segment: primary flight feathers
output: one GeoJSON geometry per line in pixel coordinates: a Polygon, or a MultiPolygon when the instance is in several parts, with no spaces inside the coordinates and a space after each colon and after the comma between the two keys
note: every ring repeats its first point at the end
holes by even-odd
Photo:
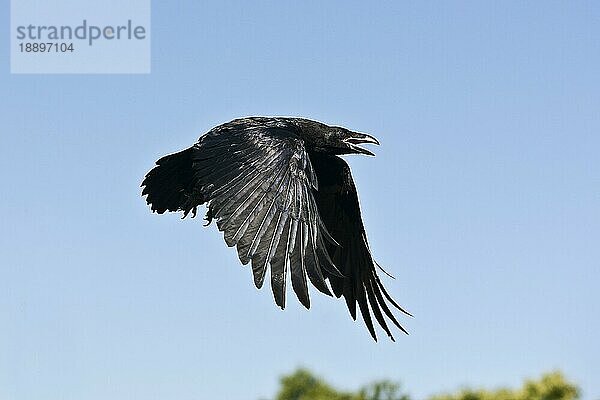
{"type": "Polygon", "coordinates": [[[144,180],[142,194],[153,211],[161,214],[167,211],[182,211],[184,219],[190,212],[195,216],[198,206],[206,203],[208,224],[214,219],[228,246],[236,246],[241,264],[251,263],[256,288],[262,287],[269,265],[271,286],[276,304],[284,309],[287,277],[290,270],[292,288],[303,305],[309,309],[308,281],[322,293],[344,297],[352,318],[356,320],[356,303],[372,337],[377,340],[372,315],[393,341],[393,337],[385,318],[406,333],[392,312],[390,305],[407,314],[391,297],[381,283],[370,251],[362,221],[357,193],[349,167],[337,154],[374,154],[358,145],[364,143],[379,144],[375,137],[301,118],[252,117],[237,119],[214,128],[204,135],[191,148],[160,158],[144,180]]]}

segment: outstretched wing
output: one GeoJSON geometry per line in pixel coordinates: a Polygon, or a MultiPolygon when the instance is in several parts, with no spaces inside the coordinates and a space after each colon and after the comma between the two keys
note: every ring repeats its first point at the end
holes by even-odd
{"type": "Polygon", "coordinates": [[[400,329],[406,333],[393,314],[388,303],[404,313],[410,315],[393,300],[384,287],[377,273],[377,266],[370,251],[361,215],[357,191],[352,178],[350,169],[346,162],[337,156],[321,155],[312,155],[312,161],[319,183],[319,190],[314,193],[319,212],[329,232],[340,246],[328,246],[328,250],[334,263],[343,274],[343,277],[328,275],[334,294],[338,297],[343,295],[352,317],[356,320],[356,303],[373,338],[377,340],[371,316],[371,312],[390,338],[394,339],[385,319],[384,314],[400,329]]]}
{"type": "Polygon", "coordinates": [[[228,246],[236,246],[240,261],[244,264],[251,262],[255,286],[262,287],[267,269],[270,264],[271,285],[276,304],[285,308],[286,279],[287,271],[291,269],[292,287],[301,303],[306,307],[310,307],[307,279],[321,292],[331,295],[324,276],[341,276],[329,257],[325,240],[331,240],[319,215],[313,193],[317,186],[317,179],[302,140],[294,132],[282,127],[269,127],[246,125],[232,125],[212,131],[200,138],[192,153],[192,165],[194,173],[194,189],[208,205],[207,220],[215,219],[219,230],[224,231],[224,238],[228,246]]]}

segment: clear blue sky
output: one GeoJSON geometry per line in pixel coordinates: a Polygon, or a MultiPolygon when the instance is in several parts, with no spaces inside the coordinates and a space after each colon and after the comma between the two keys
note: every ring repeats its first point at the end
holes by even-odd
{"type": "MultiPolygon", "coordinates": [[[[597,1],[409,2],[186,2],[153,2],[151,75],[9,75],[7,24],[2,28],[0,169],[2,218],[0,228],[0,398],[9,400],[252,399],[273,395],[279,376],[303,364],[343,387],[354,388],[375,378],[399,379],[416,398],[466,385],[517,385],[524,379],[558,367],[582,386],[584,400],[600,399],[600,290],[600,5],[597,1]],[[412,335],[373,343],[361,321],[352,322],[343,303],[314,294],[312,310],[305,311],[294,298],[283,313],[274,304],[269,290],[255,290],[249,269],[240,267],[234,251],[226,247],[215,227],[202,228],[201,219],[180,221],[178,215],[151,215],[139,193],[140,180],[160,155],[186,147],[215,124],[245,115],[299,115],[377,135],[382,143],[376,158],[349,157],[361,195],[364,218],[377,259],[398,277],[384,283],[416,317],[402,320],[412,335]]],[[[3,5],[0,17],[8,22],[8,6],[3,5]]]]}

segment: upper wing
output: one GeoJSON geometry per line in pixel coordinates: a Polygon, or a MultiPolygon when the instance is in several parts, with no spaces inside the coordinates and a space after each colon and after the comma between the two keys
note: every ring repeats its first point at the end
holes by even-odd
{"type": "Polygon", "coordinates": [[[353,319],[356,319],[356,303],[358,303],[362,316],[373,338],[377,340],[371,317],[371,311],[379,324],[393,341],[392,335],[383,315],[384,313],[398,328],[407,333],[393,315],[387,302],[406,314],[410,315],[397,304],[386,291],[378,276],[375,262],[370,251],[361,215],[357,192],[352,178],[350,169],[346,162],[337,156],[315,155],[311,159],[319,182],[319,190],[314,193],[319,212],[329,232],[340,246],[328,246],[328,250],[334,263],[345,276],[328,276],[333,290],[337,297],[343,295],[353,319]]]}
{"type": "Polygon", "coordinates": [[[331,240],[319,215],[312,190],[317,187],[317,179],[302,141],[292,132],[283,128],[266,128],[262,126],[232,127],[210,132],[201,138],[191,156],[195,181],[195,189],[208,204],[207,220],[215,219],[219,230],[223,231],[227,246],[236,246],[240,260],[244,265],[251,261],[255,284],[259,289],[264,281],[267,265],[271,266],[271,284],[275,300],[281,308],[285,308],[285,291],[287,270],[291,268],[292,286],[302,304],[308,308],[310,304],[306,276],[318,290],[331,295],[323,273],[333,276],[342,276],[329,258],[324,240],[331,240]]]}

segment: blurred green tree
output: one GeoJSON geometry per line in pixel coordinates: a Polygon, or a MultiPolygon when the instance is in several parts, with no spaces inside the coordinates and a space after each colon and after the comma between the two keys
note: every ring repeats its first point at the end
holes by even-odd
{"type": "MultiPolygon", "coordinates": [[[[362,388],[355,392],[341,391],[332,386],[306,369],[299,369],[291,374],[282,377],[280,381],[280,388],[275,398],[277,400],[410,400],[410,396],[403,392],[399,384],[388,380],[377,381],[362,388]]],[[[462,389],[455,393],[444,394],[431,396],[426,400],[575,400],[579,398],[580,392],[578,387],[563,376],[559,371],[543,374],[539,380],[526,380],[521,388],[516,389],[502,388],[494,390],[476,389],[462,389]]]]}
{"type": "Polygon", "coordinates": [[[400,384],[387,380],[382,380],[370,384],[360,389],[355,399],[358,400],[410,400],[410,396],[401,392],[400,384]]]}
{"type": "Polygon", "coordinates": [[[353,400],[356,398],[350,393],[342,392],[337,390],[316,376],[306,369],[298,369],[292,374],[282,377],[280,381],[281,387],[276,397],[277,400],[353,400]]]}
{"type": "Polygon", "coordinates": [[[518,389],[513,389],[503,388],[495,390],[473,389],[464,389],[454,394],[446,394],[433,396],[428,400],[574,400],[579,398],[579,390],[577,386],[569,382],[560,372],[557,371],[545,374],[538,380],[526,380],[522,387],[518,389]]]}
{"type": "Polygon", "coordinates": [[[401,393],[399,384],[385,380],[374,382],[360,389],[356,393],[341,391],[336,389],[322,379],[316,376],[308,370],[301,368],[289,375],[283,376],[280,380],[280,388],[276,396],[276,400],[411,400],[407,395],[401,393]]]}

